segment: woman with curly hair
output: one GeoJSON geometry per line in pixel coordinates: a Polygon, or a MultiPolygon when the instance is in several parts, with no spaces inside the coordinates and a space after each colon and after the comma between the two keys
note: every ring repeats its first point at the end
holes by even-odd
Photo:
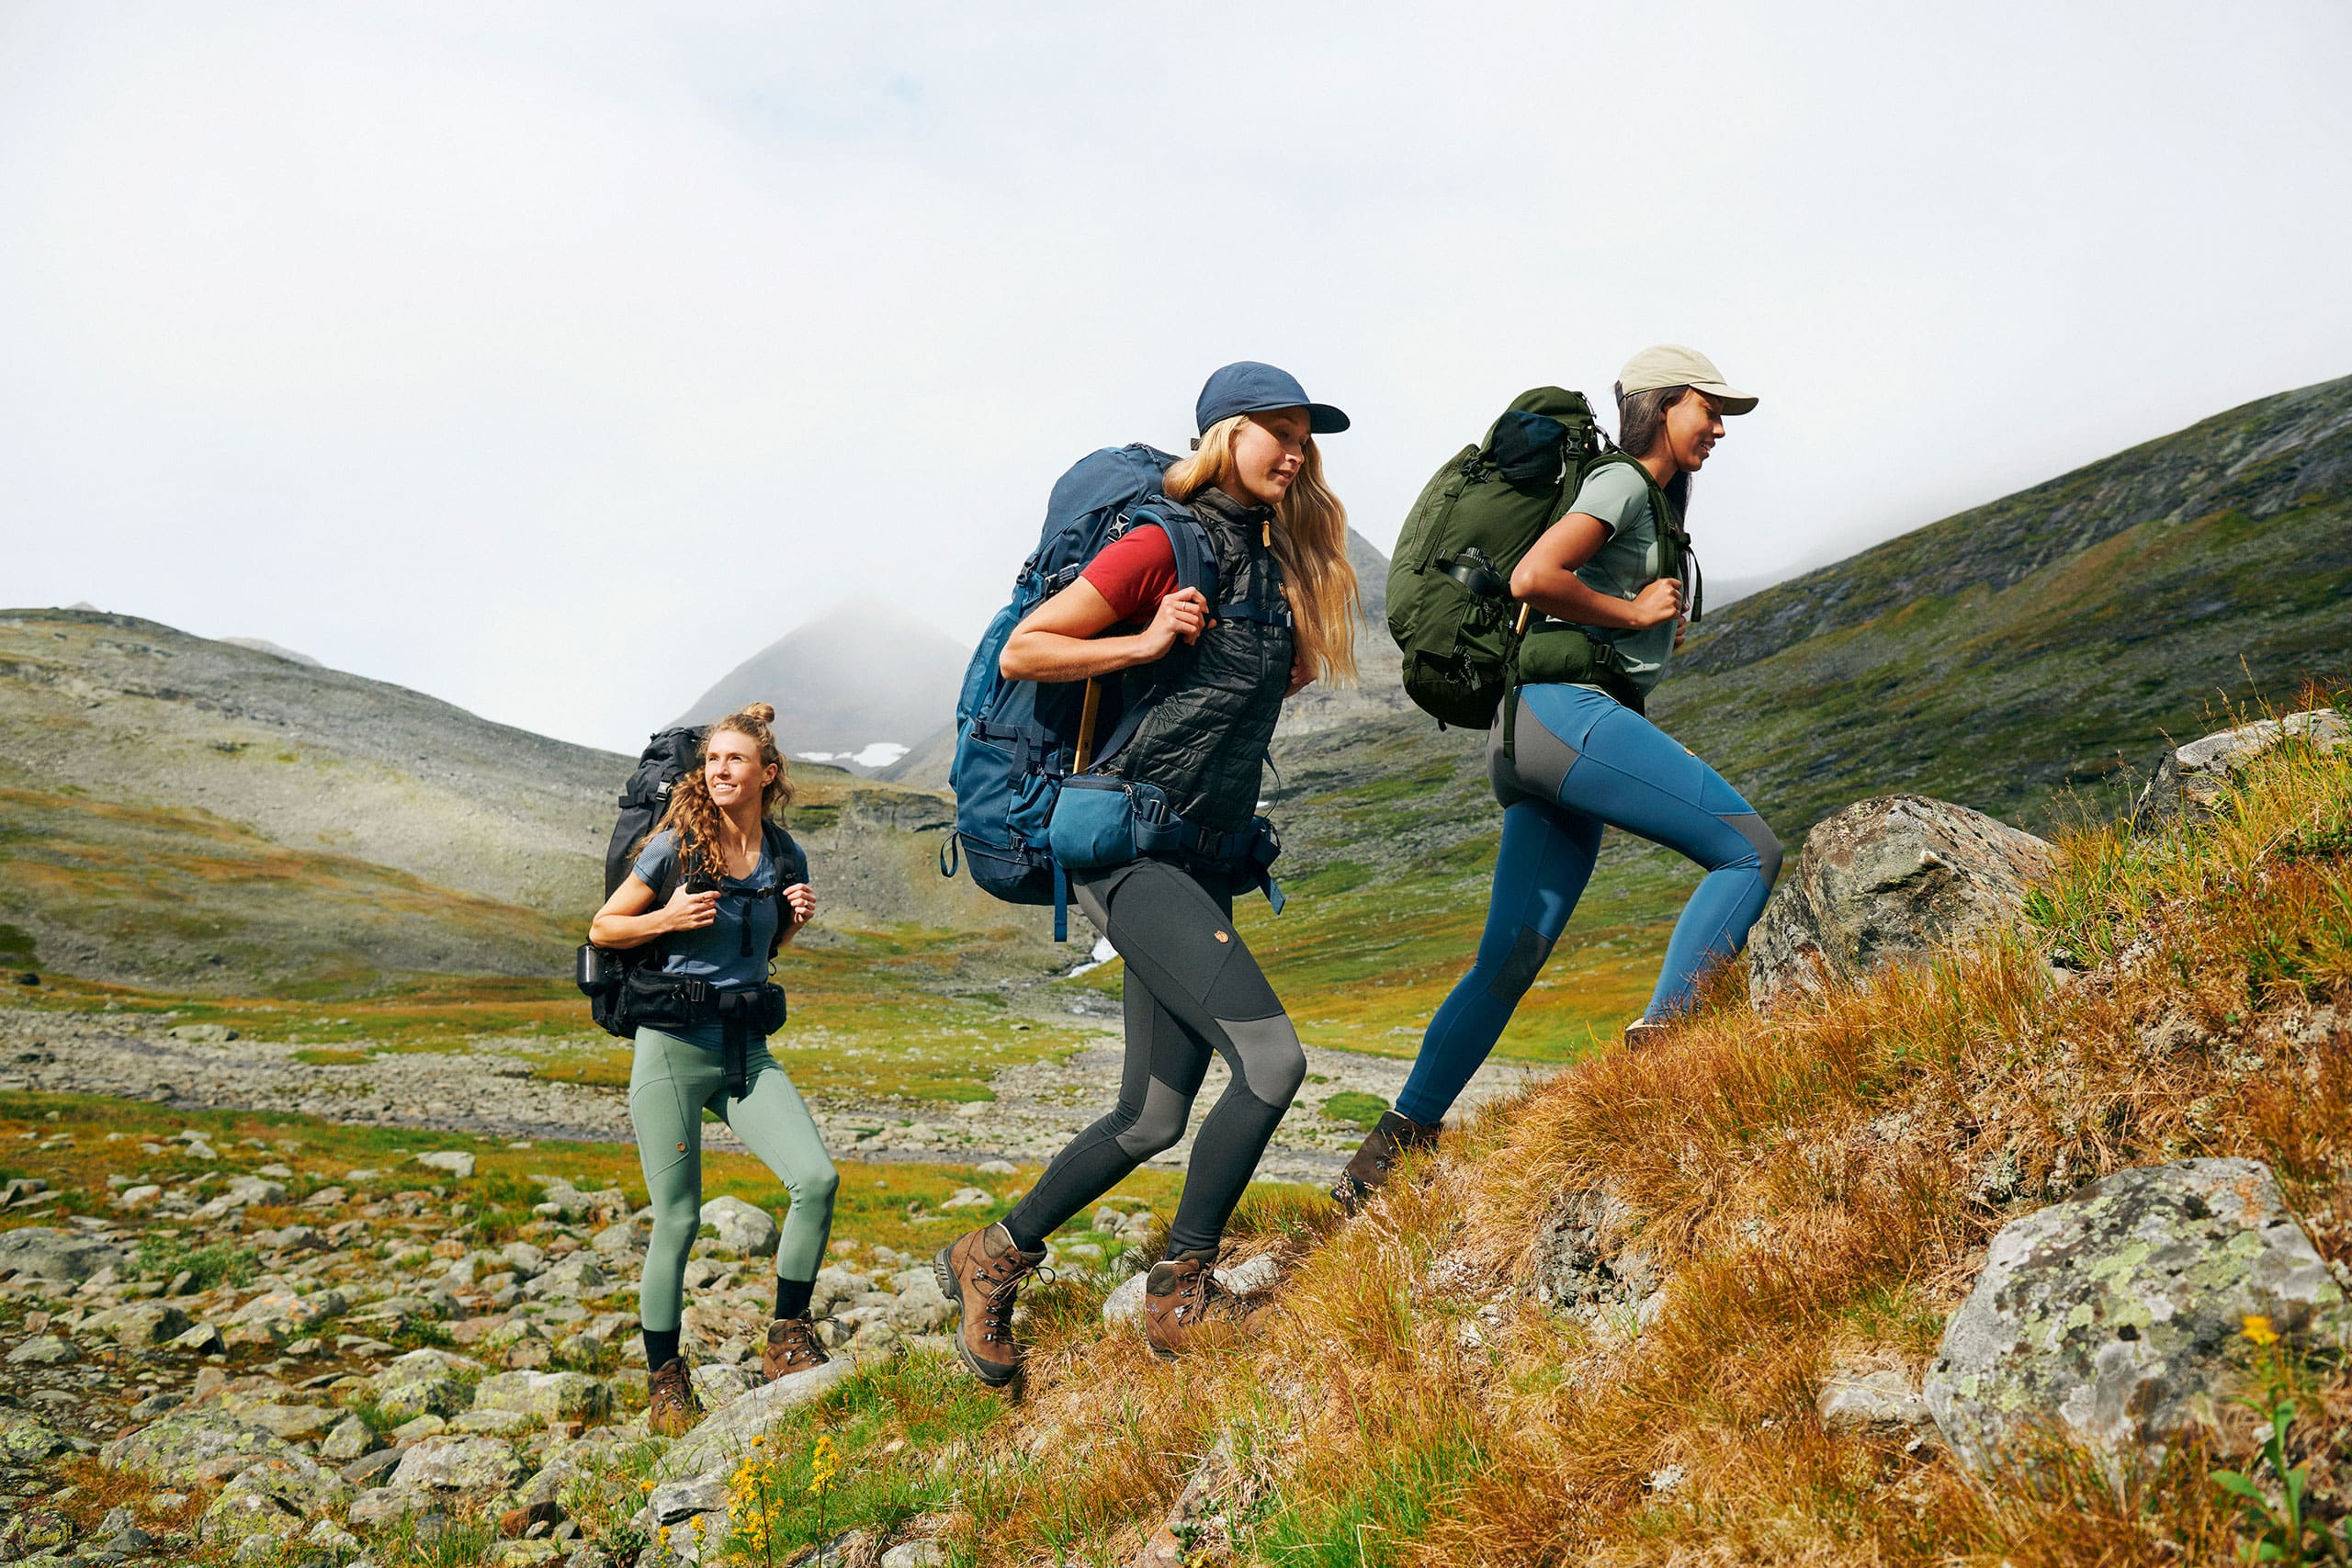
{"type": "Polygon", "coordinates": [[[712,725],[705,739],[702,766],[678,780],[661,824],[640,850],[632,871],[592,920],[591,942],[606,949],[632,949],[658,942],[659,965],[644,964],[631,983],[635,1054],[629,1093],[630,1116],[655,1218],[640,1286],[640,1313],[649,1371],[649,1427],[676,1437],[703,1414],[679,1349],[684,1271],[700,1223],[700,1112],[709,1109],[776,1173],[791,1195],[776,1258],[776,1305],[762,1363],[770,1381],[826,1361],[808,1317],[812,1287],[829,1236],[837,1175],[805,1102],[766,1048],[765,1036],[781,1020],[781,991],[766,981],[771,956],[814,916],[806,859],[780,822],[793,792],[772,728],[774,708],[757,703],[712,725]]]}

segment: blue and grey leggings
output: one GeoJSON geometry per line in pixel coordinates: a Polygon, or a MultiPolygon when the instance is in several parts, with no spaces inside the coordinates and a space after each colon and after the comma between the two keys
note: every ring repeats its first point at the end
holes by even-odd
{"type": "Polygon", "coordinates": [[[1600,692],[1569,684],[1543,684],[1520,691],[1512,758],[1501,755],[1499,723],[1490,739],[1489,771],[1505,815],[1488,917],[1473,967],[1436,1012],[1396,1110],[1419,1123],[1436,1124],[1486,1058],[1560,936],[1590,875],[1605,824],[1674,849],[1707,870],[1676,924],[1645,1018],[1659,1021],[1688,1003],[1707,966],[1739,953],[1781,868],[1781,845],[1751,807],[1707,764],[1645,718],[1600,692]]]}

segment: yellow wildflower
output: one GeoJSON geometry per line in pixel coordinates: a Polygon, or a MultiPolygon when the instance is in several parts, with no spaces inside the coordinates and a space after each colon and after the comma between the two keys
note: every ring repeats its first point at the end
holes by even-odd
{"type": "Polygon", "coordinates": [[[2243,1337],[2258,1347],[2268,1347],[2277,1343],[2278,1337],[2268,1316],[2261,1314],[2246,1314],[2243,1320],[2243,1337]]]}

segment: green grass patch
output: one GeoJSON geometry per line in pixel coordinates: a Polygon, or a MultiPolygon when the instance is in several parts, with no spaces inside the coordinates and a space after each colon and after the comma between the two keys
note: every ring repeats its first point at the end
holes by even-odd
{"type": "Polygon", "coordinates": [[[1238,1525],[1237,1532],[1253,1560],[1289,1568],[1383,1568],[1421,1560],[1415,1544],[1445,1511],[1450,1495],[1482,1464],[1477,1446],[1464,1435],[1442,1434],[1422,1446],[1403,1449],[1340,1486],[1274,1495],[1238,1525]]]}
{"type": "Polygon", "coordinates": [[[254,1252],[227,1242],[217,1242],[191,1248],[177,1233],[153,1230],[141,1236],[131,1263],[140,1278],[167,1282],[185,1270],[193,1276],[191,1290],[201,1292],[221,1285],[243,1286],[254,1279],[258,1261],[254,1252]]]}
{"type": "Polygon", "coordinates": [[[1345,1091],[1323,1100],[1320,1110],[1327,1118],[1351,1123],[1371,1132],[1388,1109],[1387,1102],[1374,1095],[1354,1091],[1345,1091]]]}

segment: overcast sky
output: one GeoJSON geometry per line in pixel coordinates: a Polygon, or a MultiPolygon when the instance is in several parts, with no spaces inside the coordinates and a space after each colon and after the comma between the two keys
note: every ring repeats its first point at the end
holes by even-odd
{"type": "Polygon", "coordinates": [[[2260,395],[2352,372],[2352,6],[2312,4],[1281,6],[114,5],[6,0],[0,24],[0,604],[96,604],[212,636],[255,635],[535,729],[627,750],[742,657],[841,599],[874,592],[967,641],[1002,598],[1057,472],[1091,446],[1139,438],[1181,446],[1204,373],[1237,356],[1275,360],[1356,419],[1325,453],[1356,526],[1385,548],[1420,482],[1522,388],[1549,381],[1602,393],[1629,352],[1658,339],[1695,344],[1764,402],[1717,449],[1691,515],[1711,577],[1742,577],[1838,555],[2260,395]]]}

